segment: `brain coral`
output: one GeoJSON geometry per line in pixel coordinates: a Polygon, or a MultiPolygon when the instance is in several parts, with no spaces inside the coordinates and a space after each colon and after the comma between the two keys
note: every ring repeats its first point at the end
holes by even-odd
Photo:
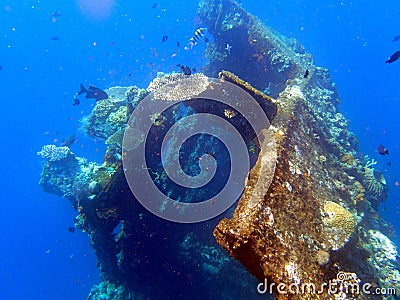
{"type": "Polygon", "coordinates": [[[328,241],[331,245],[334,250],[341,248],[347,241],[356,228],[357,222],[354,216],[347,210],[338,204],[330,201],[327,201],[324,206],[324,214],[323,222],[327,225],[325,229],[327,236],[326,236],[328,241]]]}

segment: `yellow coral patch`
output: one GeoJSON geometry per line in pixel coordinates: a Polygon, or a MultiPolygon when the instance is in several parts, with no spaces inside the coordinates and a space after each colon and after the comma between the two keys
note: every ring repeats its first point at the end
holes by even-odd
{"type": "Polygon", "coordinates": [[[351,234],[353,232],[357,223],[353,215],[347,210],[338,204],[330,201],[327,201],[324,206],[325,217],[325,221],[329,226],[344,229],[351,234]]]}
{"type": "Polygon", "coordinates": [[[349,211],[338,204],[330,201],[327,201],[324,206],[324,214],[323,220],[326,225],[325,229],[326,235],[326,240],[331,246],[333,250],[341,248],[348,240],[356,228],[357,222],[355,218],[349,211]]]}

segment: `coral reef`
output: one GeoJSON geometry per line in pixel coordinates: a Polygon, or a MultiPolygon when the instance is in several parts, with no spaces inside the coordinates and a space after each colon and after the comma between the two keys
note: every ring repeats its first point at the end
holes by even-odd
{"type": "Polygon", "coordinates": [[[146,297],[135,292],[121,285],[119,285],[109,282],[101,282],[101,283],[93,287],[92,288],[89,295],[87,299],[90,300],[119,300],[134,299],[136,300],[147,299],[146,297]]]}
{"type": "MultiPolygon", "coordinates": [[[[371,295],[346,293],[343,289],[332,295],[325,290],[318,294],[282,294],[276,289],[277,284],[300,286],[309,283],[321,286],[331,280],[350,283],[371,282],[378,288],[398,288],[400,279],[397,251],[385,231],[389,228],[376,211],[387,195],[387,186],[381,173],[373,168],[374,162],[362,157],[357,149],[357,140],[348,128],[348,122],[338,110],[339,97],[327,70],[314,65],[311,55],[294,39],[289,39],[267,28],[232,0],[201,0],[197,16],[215,37],[207,46],[208,64],[203,75],[159,74],[145,90],[135,86],[108,88],[109,99],[97,102],[90,115],[82,119],[87,134],[104,140],[107,146],[103,165],[75,156],[69,149],[47,145],[37,154],[45,158],[40,183],[45,191],[66,197],[77,211],[75,226],[88,234],[98,260],[102,282],[92,289],[88,299],[156,299],[191,298],[194,288],[198,299],[258,299],[257,282],[267,280],[278,299],[378,299],[371,295]],[[135,200],[126,180],[121,162],[123,155],[121,145],[123,139],[129,139],[127,152],[144,142],[144,133],[126,124],[129,115],[149,92],[153,100],[169,101],[178,98],[184,100],[215,87],[215,83],[205,75],[229,82],[241,87],[256,100],[270,121],[271,126],[261,129],[264,139],[260,140],[242,115],[232,107],[199,98],[175,105],[166,112],[149,115],[153,125],[146,139],[147,170],[162,192],[188,204],[201,195],[192,190],[173,192],[160,157],[167,161],[170,153],[161,151],[160,139],[169,129],[170,124],[185,116],[201,112],[213,113],[235,126],[243,137],[251,162],[251,169],[245,182],[245,188],[237,205],[209,222],[184,225],[165,221],[150,213],[135,200]],[[179,80],[188,81],[190,89],[174,83],[179,80]],[[276,167],[273,171],[267,163],[276,157],[276,167]],[[272,152],[269,139],[275,137],[276,147],[272,152]],[[235,43],[228,53],[225,48],[233,39],[235,43]],[[303,78],[304,71],[309,69],[309,77],[303,78]],[[272,184],[266,184],[273,177],[272,184]]],[[[228,157],[221,146],[214,146],[202,136],[188,148],[182,147],[179,158],[185,161],[184,173],[194,175],[199,170],[198,157],[211,152],[220,165],[229,167],[228,157]]],[[[176,126],[174,133],[185,131],[185,126],[176,126]]],[[[202,193],[214,192],[211,187],[202,193]]]]}
{"type": "Polygon", "coordinates": [[[58,147],[55,145],[44,145],[41,151],[37,152],[37,156],[38,155],[50,162],[53,162],[63,160],[70,158],[72,158],[74,155],[69,148],[69,147],[64,146],[58,147]]]}
{"type": "Polygon", "coordinates": [[[69,155],[68,158],[52,161],[47,161],[43,166],[39,182],[44,191],[65,197],[75,203],[77,194],[84,192],[85,188],[83,188],[87,183],[90,178],[90,173],[86,171],[95,167],[95,163],[89,163],[86,159],[69,155]]]}
{"type": "MultiPolygon", "coordinates": [[[[126,87],[119,86],[115,86],[107,89],[106,91],[109,97],[112,101],[119,101],[124,102],[125,100],[126,95],[128,92],[130,88],[126,87]]],[[[133,88],[132,86],[131,88],[133,88]]]]}
{"type": "Polygon", "coordinates": [[[96,105],[90,114],[81,119],[83,130],[89,135],[102,139],[106,139],[116,132],[125,128],[129,115],[139,102],[148,94],[147,90],[133,86],[131,87],[118,87],[107,90],[111,95],[108,99],[96,102],[96,105]]]}
{"type": "MultiPolygon", "coordinates": [[[[46,145],[38,154],[47,161],[44,165],[39,183],[45,191],[66,197],[72,202],[74,207],[79,207],[82,199],[86,199],[91,200],[100,194],[108,184],[120,161],[122,156],[122,142],[123,134],[128,118],[127,94],[131,89],[124,87],[114,87],[106,90],[110,97],[104,100],[96,102],[91,114],[83,118],[81,121],[85,130],[89,135],[106,140],[107,146],[105,156],[104,163],[100,165],[94,162],[89,162],[84,158],[75,156],[68,147],[58,147],[54,145],[46,145]]],[[[129,95],[133,95],[131,91],[129,95]]],[[[136,88],[137,91],[141,90],[136,88]]]]}
{"type": "Polygon", "coordinates": [[[110,113],[106,121],[107,122],[114,128],[118,128],[116,129],[119,130],[124,127],[127,122],[128,118],[127,112],[128,108],[125,106],[121,106],[114,112],[110,113]]]}
{"type": "Polygon", "coordinates": [[[105,143],[109,145],[114,144],[118,146],[120,149],[122,146],[123,137],[124,133],[124,130],[118,130],[109,137],[108,138],[105,142],[105,143]]]}
{"type": "Polygon", "coordinates": [[[375,197],[380,198],[382,195],[387,193],[387,186],[386,181],[382,173],[378,171],[373,168],[368,167],[364,167],[364,186],[366,187],[367,191],[371,192],[375,197]]]}
{"type": "MultiPolygon", "coordinates": [[[[278,111],[272,122],[271,128],[278,144],[278,156],[277,167],[272,183],[261,199],[252,194],[254,187],[251,182],[264,181],[264,176],[257,166],[264,158],[261,151],[256,165],[248,176],[254,180],[248,181],[243,195],[231,219],[223,219],[214,230],[214,235],[219,244],[225,248],[231,256],[241,261],[261,283],[266,277],[269,282],[288,284],[302,282],[324,283],[330,278],[334,278],[338,271],[355,273],[363,282],[375,277],[375,272],[380,273],[379,268],[363,260],[360,249],[352,240],[357,240],[369,229],[384,230],[385,224],[376,213],[376,208],[386,197],[384,182],[378,173],[365,172],[364,161],[357,150],[357,139],[348,129],[348,122],[338,110],[339,99],[335,85],[331,81],[328,70],[315,66],[311,57],[295,40],[286,38],[263,25],[233,1],[206,1],[201,1],[199,12],[200,18],[218,39],[209,45],[208,53],[210,61],[205,73],[212,76],[223,69],[233,72],[260,90],[266,91],[277,100],[278,111]],[[234,38],[236,42],[229,55],[224,54],[224,46],[234,38]],[[344,257],[359,257],[358,262],[349,265],[344,257]],[[303,75],[306,69],[311,73],[306,79],[303,75]],[[255,207],[249,205],[255,201],[259,204],[255,207]]],[[[304,299],[315,299],[330,298],[327,294],[315,295],[304,295],[304,299]]],[[[296,299],[297,295],[283,295],[274,290],[281,299],[296,299]]]]}
{"type": "Polygon", "coordinates": [[[88,168],[90,164],[85,159],[75,156],[68,147],[58,147],[54,145],[45,145],[37,154],[46,160],[45,164],[43,166],[39,183],[42,187],[44,191],[65,197],[74,201],[74,196],[76,191],[76,187],[81,185],[85,180],[85,176],[77,176],[83,170],[88,168]]]}
{"type": "Polygon", "coordinates": [[[154,91],[154,97],[155,99],[168,101],[181,99],[182,100],[187,100],[195,97],[206,90],[209,84],[207,77],[200,73],[197,73],[191,76],[187,76],[182,79],[184,83],[183,85],[181,80],[178,85],[174,85],[174,81],[175,76],[167,79],[168,85],[163,85],[164,80],[161,79],[159,83],[157,83],[157,87],[154,91]]]}
{"type": "MultiPolygon", "coordinates": [[[[379,231],[375,230],[370,230],[364,234],[365,242],[364,246],[368,251],[372,253],[372,256],[368,258],[369,262],[374,265],[377,270],[379,270],[378,275],[381,286],[385,287],[387,289],[394,288],[396,291],[395,295],[400,295],[400,273],[399,269],[400,265],[398,253],[396,248],[391,240],[386,236],[379,231]]],[[[391,299],[391,296],[386,297],[383,295],[383,299],[391,299]]]]}
{"type": "Polygon", "coordinates": [[[151,92],[155,92],[157,90],[161,87],[165,86],[167,84],[171,83],[187,78],[187,75],[185,75],[181,73],[167,73],[159,72],[154,80],[152,80],[147,88],[147,91],[151,92]]]}
{"type": "Polygon", "coordinates": [[[110,99],[105,99],[107,100],[98,101],[95,106],[90,115],[84,117],[81,121],[86,132],[90,135],[98,138],[105,139],[118,129],[114,124],[107,123],[107,120],[111,113],[115,113],[118,109],[121,104],[119,102],[115,102],[110,99]]]}
{"type": "MultiPolygon", "coordinates": [[[[233,260],[214,242],[210,243],[213,225],[200,225],[188,227],[181,227],[167,223],[150,214],[135,200],[127,184],[121,164],[122,152],[121,146],[125,131],[130,146],[134,147],[143,141],[143,132],[136,132],[134,128],[126,127],[126,115],[131,107],[135,107],[140,102],[139,95],[147,95],[147,89],[140,89],[133,87],[125,89],[117,87],[107,100],[99,101],[86,119],[88,133],[95,132],[95,136],[104,139],[107,146],[103,164],[96,164],[74,156],[69,165],[65,163],[49,162],[44,167],[40,183],[47,192],[59,194],[69,199],[78,213],[75,219],[75,226],[88,234],[97,257],[103,282],[93,288],[88,299],[124,299],[139,298],[143,295],[152,298],[165,298],[165,290],[168,286],[168,298],[178,294],[189,295],[195,282],[200,287],[199,297],[210,299],[219,299],[220,295],[207,288],[211,285],[221,293],[232,298],[258,298],[257,291],[253,288],[257,283],[252,277],[246,276],[245,268],[233,260]],[[160,276],[156,278],[145,270],[156,270],[160,276]],[[237,283],[238,275],[242,279],[239,288],[232,289],[237,283]],[[164,286],[164,289],[148,289],[153,285],[164,286]],[[161,246],[163,248],[161,257],[158,252],[161,246]],[[120,99],[125,91],[124,98],[120,99]]],[[[197,110],[210,112],[214,110],[234,123],[240,125],[240,118],[236,112],[225,106],[219,107],[214,103],[191,102],[189,106],[174,106],[170,112],[148,116],[153,120],[154,132],[150,132],[150,147],[168,127],[164,126],[172,120],[176,120],[197,110]],[[226,116],[228,109],[230,115],[235,114],[230,119],[226,116]]],[[[186,98],[185,93],[202,92],[208,85],[208,78],[201,74],[191,76],[171,75],[171,78],[186,80],[192,88],[188,90],[169,90],[171,86],[164,88],[165,84],[176,81],[159,79],[170,75],[161,75],[149,85],[158,88],[153,93],[167,89],[166,94],[159,92],[162,101],[167,100],[164,96],[186,98]]],[[[188,164],[187,172],[196,172],[191,166],[195,165],[198,155],[208,149],[199,143],[187,159],[194,161],[188,164]]],[[[162,187],[169,188],[166,173],[153,168],[154,181],[162,187]]],[[[189,189],[187,194],[181,193],[182,201],[190,202],[194,197],[189,189]]],[[[257,154],[252,135],[247,135],[248,143],[253,145],[252,156],[257,154]]],[[[218,158],[218,163],[225,164],[226,157],[218,158]]],[[[259,100],[266,103],[265,98],[259,100]]],[[[217,151],[210,148],[210,152],[217,151]]]]}
{"type": "Polygon", "coordinates": [[[141,100],[150,92],[146,89],[142,89],[135,86],[131,86],[133,87],[128,88],[125,94],[125,99],[128,107],[128,111],[130,115],[131,114],[141,100]]]}
{"type": "Polygon", "coordinates": [[[270,29],[266,30],[260,21],[241,8],[235,1],[225,0],[218,1],[200,1],[198,11],[199,17],[213,35],[218,36],[213,42],[208,43],[206,55],[210,62],[205,71],[206,75],[216,77],[220,70],[227,70],[232,71],[241,78],[250,83],[256,88],[266,93],[275,98],[286,86],[282,83],[288,78],[295,78],[299,72],[305,72],[304,66],[312,65],[311,56],[305,52],[303,47],[293,39],[289,39],[270,29]],[[226,49],[227,44],[232,44],[232,48],[228,53],[226,49]],[[294,47],[297,55],[292,55],[294,47]]]}

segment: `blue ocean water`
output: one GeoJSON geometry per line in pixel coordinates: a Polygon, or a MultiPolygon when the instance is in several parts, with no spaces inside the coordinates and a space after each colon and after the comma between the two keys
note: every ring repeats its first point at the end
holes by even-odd
{"type": "MultiPolygon", "coordinates": [[[[145,87],[158,72],[180,71],[175,64],[183,64],[200,69],[206,62],[202,55],[205,46],[200,44],[192,51],[184,51],[183,47],[197,27],[196,18],[197,1],[122,1],[100,0],[50,1],[12,1],[2,0],[0,6],[0,72],[2,143],[1,151],[2,163],[2,202],[0,212],[1,236],[0,263],[1,299],[85,299],[92,285],[99,282],[96,260],[87,236],[77,230],[71,234],[67,228],[73,225],[75,214],[67,200],[43,192],[38,185],[41,164],[36,153],[44,144],[57,143],[80,127],[79,119],[91,110],[93,102],[87,101],[76,107],[72,106],[74,94],[78,91],[80,83],[106,88],[117,85],[136,85],[145,87]],[[162,43],[162,36],[168,36],[168,40],[162,43]]],[[[400,231],[399,187],[394,183],[400,181],[399,153],[400,129],[398,118],[400,113],[399,84],[400,62],[385,64],[385,60],[394,52],[400,49],[400,42],[392,42],[393,37],[399,34],[400,3],[388,0],[382,7],[372,1],[243,1],[242,5],[268,25],[287,36],[297,38],[314,57],[317,65],[328,68],[339,92],[342,113],[350,120],[350,127],[359,139],[361,151],[378,162],[376,167],[384,173],[390,189],[388,200],[381,205],[382,216],[400,231]],[[376,150],[381,143],[391,151],[388,156],[380,156],[376,150]]],[[[80,134],[72,148],[75,153],[98,161],[102,160],[104,147],[102,142],[90,139],[80,134]]]]}

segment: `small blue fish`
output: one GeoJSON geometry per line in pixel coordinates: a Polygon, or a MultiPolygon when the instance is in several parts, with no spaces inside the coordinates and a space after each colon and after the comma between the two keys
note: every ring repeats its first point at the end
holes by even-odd
{"type": "Polygon", "coordinates": [[[57,36],[53,36],[49,37],[49,40],[53,40],[54,41],[59,40],[59,37],[57,36]]]}
{"type": "Polygon", "coordinates": [[[161,40],[161,43],[163,43],[167,41],[168,39],[168,35],[164,35],[161,40]]]}
{"type": "Polygon", "coordinates": [[[61,16],[62,15],[61,12],[55,11],[53,13],[52,11],[52,16],[55,18],[57,18],[61,16]]]}

